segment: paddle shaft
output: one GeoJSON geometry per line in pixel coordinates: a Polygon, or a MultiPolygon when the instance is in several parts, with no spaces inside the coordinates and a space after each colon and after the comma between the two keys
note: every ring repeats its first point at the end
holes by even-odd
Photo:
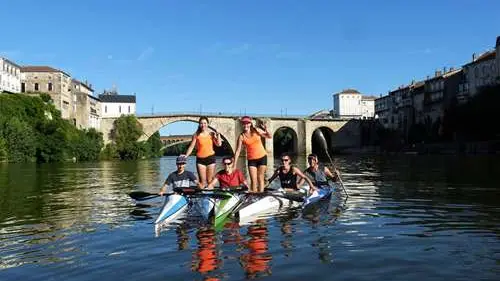
{"type": "Polygon", "coordinates": [[[328,149],[325,149],[326,154],[329,159],[329,160],[332,165],[332,166],[336,173],[339,180],[340,184],[346,195],[346,197],[350,197],[349,196],[345,188],[342,180],[340,174],[336,168],[335,164],[333,163],[332,159],[329,154],[328,149]]]}

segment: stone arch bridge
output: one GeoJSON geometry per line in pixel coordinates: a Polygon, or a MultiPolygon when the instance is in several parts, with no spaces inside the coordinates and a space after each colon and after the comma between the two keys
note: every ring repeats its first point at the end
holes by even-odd
{"type": "MultiPolygon", "coordinates": [[[[299,155],[306,155],[312,152],[312,137],[314,132],[319,128],[329,131],[333,134],[334,138],[328,138],[331,142],[328,146],[343,147],[355,147],[359,146],[360,140],[360,132],[358,120],[350,119],[316,119],[305,116],[252,116],[254,122],[261,122],[265,124],[270,132],[274,135],[280,128],[288,128],[292,130],[297,138],[295,141],[296,150],[299,155]]],[[[167,114],[143,115],[137,115],[137,119],[141,123],[143,130],[143,134],[139,140],[146,140],[153,134],[163,127],[175,122],[186,121],[191,121],[197,123],[200,116],[207,116],[210,122],[208,127],[219,132],[228,143],[233,152],[236,148],[237,139],[242,130],[239,120],[241,116],[237,115],[223,114],[177,113],[169,113],[167,114]]],[[[110,133],[113,128],[114,121],[118,118],[102,118],[101,123],[101,132],[103,132],[105,144],[111,142],[110,133]]],[[[274,151],[273,144],[273,139],[265,139],[265,145],[268,155],[273,155],[274,151]]]]}

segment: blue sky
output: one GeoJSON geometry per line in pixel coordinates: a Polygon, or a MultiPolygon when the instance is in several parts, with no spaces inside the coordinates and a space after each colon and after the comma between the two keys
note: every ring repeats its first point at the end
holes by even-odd
{"type": "MultiPolygon", "coordinates": [[[[460,0],[438,1],[344,1],[284,0],[126,1],[97,0],[75,1],[2,0],[0,54],[22,65],[49,65],[66,71],[76,78],[92,82],[97,94],[116,85],[121,94],[136,93],[138,113],[192,111],[280,114],[285,111],[289,114],[306,114],[319,110],[332,108],[332,94],[346,88],[355,88],[366,94],[380,95],[399,85],[408,83],[413,79],[421,79],[444,67],[460,66],[469,61],[473,52],[478,53],[494,47],[496,36],[500,35],[500,1],[468,1],[460,0]]],[[[168,125],[161,133],[191,133],[185,126],[168,125]]]]}

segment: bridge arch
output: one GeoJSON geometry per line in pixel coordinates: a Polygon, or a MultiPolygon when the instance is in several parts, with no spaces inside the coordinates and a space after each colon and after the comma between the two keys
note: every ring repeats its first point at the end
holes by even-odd
{"type": "Polygon", "coordinates": [[[287,126],[283,126],[278,128],[274,131],[273,138],[273,148],[274,158],[279,157],[283,152],[287,152],[294,156],[298,156],[298,139],[297,132],[293,129],[287,126]]]}
{"type": "Polygon", "coordinates": [[[311,136],[312,153],[314,153],[319,156],[326,155],[326,151],[331,156],[333,152],[334,142],[334,131],[328,127],[322,126],[317,128],[316,128],[311,136]]]}
{"type": "MultiPolygon", "coordinates": [[[[213,146],[217,154],[224,152],[223,154],[234,154],[234,147],[232,147],[228,139],[221,130],[212,124],[210,121],[208,126],[212,131],[216,131],[220,133],[223,141],[221,148],[213,146]]],[[[159,130],[170,125],[174,123],[183,122],[192,122],[197,124],[199,120],[199,116],[198,118],[191,118],[171,120],[165,123],[157,129],[159,130]]],[[[170,143],[164,145],[164,148],[178,144],[183,143],[190,142],[195,131],[185,133],[188,138],[180,139],[170,143]]]]}

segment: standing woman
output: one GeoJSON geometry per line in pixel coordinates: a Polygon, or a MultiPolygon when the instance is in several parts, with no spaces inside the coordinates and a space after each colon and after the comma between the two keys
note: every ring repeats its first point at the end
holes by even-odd
{"type": "Polygon", "coordinates": [[[209,132],[208,126],[209,122],[207,117],[203,116],[199,118],[199,125],[196,133],[192,135],[192,140],[186,152],[186,156],[189,156],[196,145],[197,150],[196,155],[196,164],[200,182],[200,187],[205,187],[208,183],[212,181],[215,174],[215,168],[216,164],[215,153],[213,146],[214,144],[219,147],[222,145],[222,140],[220,134],[217,132],[209,132]]]}
{"type": "Polygon", "coordinates": [[[235,166],[241,151],[242,145],[245,145],[247,156],[247,163],[251,181],[250,192],[264,192],[265,174],[267,167],[267,153],[262,143],[261,137],[272,138],[271,134],[267,131],[267,127],[262,123],[261,128],[257,128],[253,126],[251,117],[245,116],[240,119],[243,127],[243,131],[238,138],[236,151],[235,152],[235,166]]]}

